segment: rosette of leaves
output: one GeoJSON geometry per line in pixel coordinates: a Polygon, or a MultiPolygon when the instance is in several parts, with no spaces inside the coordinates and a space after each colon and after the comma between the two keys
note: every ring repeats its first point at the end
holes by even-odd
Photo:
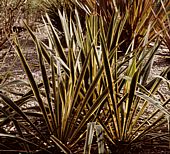
{"type": "MultiPolygon", "coordinates": [[[[148,134],[155,138],[166,136],[165,140],[168,138],[166,133],[158,135],[151,132],[167,123],[167,116],[169,119],[169,114],[164,106],[170,101],[168,100],[160,100],[159,102],[154,100],[160,82],[166,74],[168,70],[164,71],[159,78],[155,78],[150,81],[148,79],[154,55],[159,46],[159,38],[155,37],[155,45],[150,48],[149,43],[154,40],[149,38],[149,34],[153,27],[151,22],[143,33],[144,38],[140,40],[139,46],[135,48],[135,37],[131,40],[127,48],[124,56],[118,57],[119,50],[121,33],[122,33],[129,15],[127,10],[125,15],[120,18],[119,12],[112,15],[111,21],[107,32],[104,28],[105,20],[102,16],[93,15],[89,16],[85,19],[86,27],[86,33],[83,32],[78,12],[75,9],[74,20],[65,12],[57,11],[60,18],[66,44],[62,44],[59,36],[55,28],[47,14],[45,24],[48,35],[49,44],[45,44],[40,40],[36,36],[26,24],[26,26],[35,43],[39,60],[42,79],[42,83],[37,83],[30,69],[17,39],[15,41],[15,48],[21,60],[24,69],[28,77],[30,85],[30,91],[22,96],[19,100],[14,101],[8,97],[3,93],[0,93],[1,98],[7,105],[1,111],[1,127],[4,131],[0,135],[3,139],[1,144],[4,150],[10,150],[22,152],[31,152],[42,151],[50,153],[83,153],[84,147],[85,140],[92,140],[92,136],[86,139],[86,130],[88,122],[96,122],[102,126],[105,135],[104,140],[105,145],[112,151],[120,153],[124,150],[124,152],[135,144],[139,145],[148,134]],[[147,112],[147,106],[150,102],[157,107],[151,114],[147,112]],[[23,109],[22,106],[28,102],[36,102],[36,105],[23,109]],[[8,139],[12,140],[12,146],[8,147],[8,139]],[[148,114],[147,118],[143,115],[146,111],[148,114]],[[46,64],[50,67],[46,68],[46,64]],[[7,129],[9,125],[11,129],[7,129]],[[49,69],[50,73],[46,72],[49,69]],[[161,114],[155,117],[159,113],[161,114]]],[[[93,141],[91,151],[97,153],[96,145],[93,141]]],[[[108,152],[106,147],[104,152],[108,152]]]]}
{"type": "MultiPolygon", "coordinates": [[[[94,121],[98,113],[99,106],[103,104],[108,94],[106,88],[104,91],[100,89],[101,80],[104,68],[99,65],[99,53],[96,53],[96,41],[91,42],[91,35],[89,31],[84,37],[81,31],[81,27],[77,11],[76,13],[76,24],[71,22],[67,23],[66,14],[59,12],[65,34],[65,38],[68,46],[66,50],[61,43],[58,35],[51,23],[48,16],[46,17],[49,21],[48,25],[46,24],[49,36],[50,46],[48,46],[36,38],[32,31],[27,27],[35,43],[37,50],[42,78],[42,83],[37,83],[23,54],[19,42],[15,39],[15,48],[20,58],[30,83],[30,91],[22,96],[19,100],[15,101],[12,100],[7,96],[2,93],[0,94],[3,100],[7,105],[3,107],[1,114],[1,127],[5,127],[5,128],[11,124],[14,131],[10,130],[2,133],[0,138],[3,138],[2,148],[5,152],[9,150],[16,151],[35,152],[37,149],[45,152],[54,153],[53,149],[59,153],[62,151],[66,153],[79,152],[83,151],[86,128],[86,123],[89,121],[94,121]],[[24,108],[22,107],[29,102],[37,102],[38,105],[24,108]],[[49,65],[51,73],[47,75],[47,70],[45,66],[45,63],[49,65]],[[6,140],[10,139],[11,147],[8,147],[6,140]]],[[[89,30],[94,27],[87,24],[89,30]]]]}

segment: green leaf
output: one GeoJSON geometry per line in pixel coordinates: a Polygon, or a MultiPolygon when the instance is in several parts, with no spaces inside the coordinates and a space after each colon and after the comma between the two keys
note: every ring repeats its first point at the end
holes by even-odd
{"type": "Polygon", "coordinates": [[[39,104],[44,116],[44,118],[48,127],[50,132],[52,132],[51,127],[48,116],[47,117],[47,113],[45,109],[44,102],[43,102],[41,97],[40,94],[39,90],[34,78],[30,69],[26,61],[24,56],[23,55],[17,40],[15,40],[15,48],[20,58],[24,69],[28,77],[31,87],[36,98],[39,104]]]}
{"type": "Polygon", "coordinates": [[[125,120],[124,124],[123,128],[124,126],[122,137],[124,139],[126,131],[128,128],[127,129],[127,124],[128,120],[131,121],[130,117],[131,119],[132,117],[130,115],[131,108],[133,103],[134,103],[135,93],[138,80],[139,72],[140,71],[136,71],[133,77],[132,78],[130,86],[129,94],[128,99],[128,101],[126,105],[126,109],[125,120]]]}

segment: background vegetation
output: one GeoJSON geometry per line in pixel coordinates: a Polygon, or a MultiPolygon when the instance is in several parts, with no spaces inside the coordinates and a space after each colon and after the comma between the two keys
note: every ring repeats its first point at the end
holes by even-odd
{"type": "Polygon", "coordinates": [[[27,20],[27,23],[31,26],[35,25],[36,24],[35,22],[39,20],[41,17],[41,8],[39,7],[41,2],[42,1],[20,0],[4,0],[0,1],[0,40],[0,49],[8,39],[13,31],[17,31],[17,28],[24,28],[23,21],[23,20],[27,20]]]}

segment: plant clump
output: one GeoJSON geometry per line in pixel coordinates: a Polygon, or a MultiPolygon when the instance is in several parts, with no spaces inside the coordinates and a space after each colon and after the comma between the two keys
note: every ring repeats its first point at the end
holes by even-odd
{"type": "Polygon", "coordinates": [[[166,98],[158,90],[162,82],[166,83],[170,88],[168,79],[170,68],[163,70],[160,75],[149,79],[154,57],[163,41],[162,36],[168,29],[159,30],[160,16],[167,18],[160,23],[168,22],[167,13],[164,8],[170,3],[161,1],[160,10],[165,10],[161,13],[157,8],[157,3],[154,1],[134,0],[130,2],[109,0],[105,1],[101,0],[98,3],[94,1],[72,1],[66,3],[72,5],[67,5],[63,2],[55,3],[52,1],[45,1],[49,12],[42,18],[47,35],[48,43],[44,42],[37,37],[28,24],[24,22],[25,27],[29,33],[35,45],[38,58],[38,62],[41,78],[41,82],[37,82],[25,57],[22,47],[18,38],[14,36],[14,48],[19,57],[28,80],[24,81],[15,80],[12,84],[22,83],[28,87],[27,93],[20,94],[20,97],[15,101],[7,95],[4,89],[4,82],[1,86],[2,92],[0,92],[1,101],[5,105],[0,108],[0,136],[1,140],[0,149],[7,151],[31,153],[81,153],[85,154],[96,153],[104,154],[109,153],[125,154],[126,153],[136,153],[143,148],[145,144],[153,146],[159,144],[168,148],[169,142],[169,121],[170,115],[168,107],[170,98],[166,98]],[[30,107],[23,108],[28,102],[36,102],[30,107]],[[80,14],[83,9],[83,16],[80,14]],[[60,23],[59,27],[55,22],[60,23]]]}

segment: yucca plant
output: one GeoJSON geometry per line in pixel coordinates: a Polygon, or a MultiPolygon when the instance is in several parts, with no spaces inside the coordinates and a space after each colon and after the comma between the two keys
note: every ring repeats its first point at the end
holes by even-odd
{"type": "MultiPolygon", "coordinates": [[[[153,48],[148,47],[150,41],[149,34],[152,30],[150,28],[153,26],[149,25],[144,36],[143,41],[143,45],[137,47],[139,48],[135,48],[135,42],[133,39],[132,41],[127,49],[124,59],[128,56],[131,58],[128,62],[127,69],[124,70],[123,77],[118,76],[120,69],[118,65],[119,59],[117,59],[115,55],[112,61],[108,61],[111,52],[109,46],[106,45],[107,40],[112,40],[109,35],[104,35],[104,29],[101,35],[101,43],[105,69],[106,75],[106,79],[109,89],[109,96],[107,101],[108,103],[107,109],[103,110],[103,114],[106,115],[104,123],[103,121],[103,117],[98,119],[100,123],[103,127],[106,133],[109,148],[116,153],[127,153],[130,147],[136,142],[141,142],[148,132],[157,127],[161,125],[168,122],[167,115],[169,118],[169,112],[161,105],[169,103],[169,99],[163,102],[156,101],[152,99],[157,91],[160,84],[160,78],[155,79],[149,82],[148,81],[148,74],[152,65],[154,55],[158,48],[160,43],[155,40],[155,44],[153,48]],[[144,116],[144,113],[147,114],[147,108],[149,102],[153,104],[164,113],[157,118],[153,117],[158,113],[158,110],[148,116],[148,118],[140,123],[140,119],[144,116]],[[147,55],[148,60],[144,61],[147,55]],[[165,116],[162,115],[165,114],[165,116]]],[[[165,76],[168,71],[168,69],[160,75],[165,76]]],[[[115,36],[109,30],[107,34],[112,34],[111,36],[115,36]]],[[[121,28],[118,28],[119,32],[121,31],[121,28]]],[[[115,54],[116,54],[116,49],[114,50],[115,54]]],[[[113,30],[114,26],[110,29],[113,30]]],[[[121,21],[121,25],[123,25],[121,21]]],[[[111,44],[114,42],[110,42],[111,44]]],[[[118,42],[119,40],[115,41],[118,42]]],[[[123,19],[126,20],[126,18],[123,19]]]]}
{"type": "Polygon", "coordinates": [[[157,28],[161,26],[161,30],[165,31],[164,35],[165,37],[161,38],[163,39],[168,48],[168,37],[168,33],[169,27],[168,29],[169,13],[169,5],[170,7],[169,1],[162,1],[153,0],[155,1],[143,0],[139,0],[141,1],[135,0],[130,1],[116,0],[115,1],[109,0],[103,0],[95,1],[91,0],[83,1],[76,1],[72,0],[73,3],[77,6],[84,10],[86,13],[91,14],[96,14],[100,16],[103,16],[105,22],[104,26],[107,32],[108,26],[109,24],[112,19],[112,14],[119,12],[119,16],[123,16],[127,13],[125,12],[129,11],[129,15],[125,24],[123,32],[121,34],[121,38],[119,44],[122,40],[123,41],[121,45],[120,46],[120,50],[124,52],[125,52],[127,47],[129,46],[131,41],[135,38],[135,46],[137,47],[141,40],[145,35],[144,34],[151,20],[154,24],[151,26],[155,26],[153,27],[149,37],[150,39],[155,36],[156,33],[161,33],[160,28],[157,28]]]}
{"type": "MultiPolygon", "coordinates": [[[[66,44],[61,44],[60,37],[55,28],[52,24],[47,14],[45,24],[48,34],[49,45],[43,43],[37,38],[27,25],[26,26],[35,43],[39,60],[42,79],[42,83],[37,83],[31,72],[18,41],[15,38],[15,48],[20,58],[29,80],[30,90],[16,101],[12,101],[9,97],[2,93],[0,95],[6,104],[1,111],[1,127],[3,130],[0,136],[3,140],[2,144],[2,148],[6,150],[18,150],[28,152],[35,152],[38,150],[50,153],[59,153],[62,151],[65,153],[81,153],[88,151],[84,145],[87,141],[93,139],[87,139],[86,130],[88,122],[96,122],[103,128],[105,136],[104,142],[113,153],[123,153],[122,149],[126,152],[134,145],[141,141],[150,132],[163,124],[167,123],[167,118],[170,115],[164,107],[170,100],[164,100],[163,104],[157,102],[151,97],[155,97],[160,82],[166,74],[168,70],[162,73],[161,77],[148,81],[149,74],[152,63],[153,57],[159,46],[159,39],[155,34],[155,46],[150,48],[149,43],[154,40],[149,38],[150,31],[153,27],[151,22],[143,34],[145,36],[140,41],[138,48],[135,48],[135,36],[131,41],[123,57],[118,57],[119,47],[123,41],[120,37],[124,30],[129,14],[128,10],[125,15],[120,17],[118,12],[112,15],[108,31],[104,30],[105,20],[102,16],[95,15],[86,17],[86,32],[83,33],[78,11],[74,12],[74,20],[65,12],[57,11],[60,18],[64,34],[66,44]],[[147,112],[147,106],[149,102],[155,105],[157,108],[154,113],[149,113],[148,119],[144,120],[143,113],[147,112]],[[13,138],[15,142],[13,142],[12,146],[8,147],[6,142],[9,138],[13,138]],[[24,108],[22,107],[28,102],[37,102],[33,106],[24,108]],[[47,73],[46,64],[50,67],[50,74],[47,73]],[[162,113],[159,117],[155,116],[158,112],[162,113]],[[8,126],[12,126],[8,131],[8,126]]],[[[96,145],[92,144],[91,152],[97,154],[96,145]]],[[[151,134],[154,138],[168,136],[167,134],[162,134],[165,136],[158,136],[151,134]]],[[[105,149],[104,154],[108,151],[105,149]]]]}
{"type": "Polygon", "coordinates": [[[129,46],[131,41],[135,38],[135,46],[137,47],[144,35],[148,26],[151,21],[155,24],[152,25],[153,27],[149,37],[150,39],[155,36],[156,33],[161,33],[159,26],[160,28],[161,26],[161,30],[164,31],[163,35],[166,35],[162,39],[165,43],[168,48],[168,43],[169,41],[168,36],[169,25],[168,27],[169,17],[169,1],[165,0],[166,1],[158,1],[156,0],[152,1],[146,0],[142,0],[138,1],[138,0],[129,1],[115,0],[116,1],[108,0],[101,0],[97,1],[91,0],[83,0],[75,1],[77,0],[57,1],[50,0],[48,1],[44,1],[44,9],[45,7],[48,13],[49,11],[49,15],[53,22],[58,21],[56,26],[62,33],[62,30],[61,25],[59,21],[57,9],[60,7],[67,9],[67,12],[71,12],[76,6],[78,9],[78,11],[81,16],[80,21],[84,28],[85,14],[86,13],[92,15],[96,14],[97,15],[102,16],[105,22],[104,21],[104,26],[106,30],[107,31],[109,23],[110,23],[112,19],[112,15],[119,12],[119,16],[123,16],[127,13],[125,12],[129,11],[129,15],[125,25],[124,28],[123,32],[121,34],[121,38],[119,43],[122,42],[119,48],[123,52],[125,52],[127,47],[129,46]]]}
{"type": "MultiPolygon", "coordinates": [[[[40,149],[50,153],[48,147],[52,148],[56,147],[57,152],[62,151],[66,153],[79,152],[83,151],[85,134],[86,128],[86,124],[89,120],[94,121],[96,118],[98,113],[97,111],[99,107],[104,101],[108,95],[107,90],[100,90],[100,80],[103,74],[104,68],[99,65],[98,53],[95,51],[96,41],[91,41],[91,31],[92,25],[87,25],[89,32],[85,39],[81,31],[80,22],[76,11],[77,26],[73,23],[68,24],[66,14],[59,11],[59,14],[62,22],[66,40],[68,52],[66,56],[65,50],[60,42],[59,37],[47,16],[49,23],[47,30],[49,33],[49,40],[52,47],[51,49],[37,39],[30,29],[27,27],[36,45],[39,58],[39,61],[42,74],[42,83],[38,84],[36,82],[25,59],[19,44],[17,40],[15,40],[16,50],[20,58],[26,73],[28,76],[30,82],[31,90],[21,98],[15,102],[5,95],[4,94],[0,94],[3,100],[8,106],[3,107],[1,117],[1,126],[5,127],[15,120],[14,127],[19,134],[19,138],[16,137],[10,134],[1,134],[1,137],[14,138],[18,144],[18,149],[27,151],[28,152],[32,152],[37,149],[40,149]],[[33,106],[22,110],[22,106],[28,102],[35,100],[38,104],[38,106],[33,106]],[[46,60],[51,69],[51,74],[47,76],[47,71],[44,64],[46,60]],[[18,141],[24,141],[22,146],[18,141]],[[93,64],[95,64],[97,68],[92,68],[93,64]],[[11,115],[11,120],[7,117],[11,115]]],[[[16,150],[15,145],[10,149],[16,150]]],[[[7,146],[3,143],[4,148],[7,146]]]]}

